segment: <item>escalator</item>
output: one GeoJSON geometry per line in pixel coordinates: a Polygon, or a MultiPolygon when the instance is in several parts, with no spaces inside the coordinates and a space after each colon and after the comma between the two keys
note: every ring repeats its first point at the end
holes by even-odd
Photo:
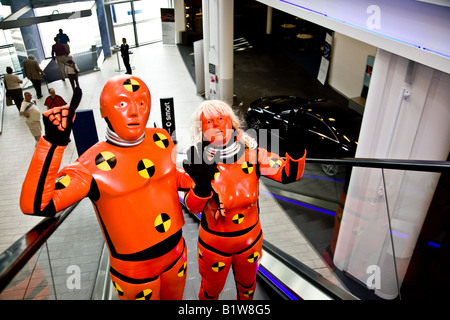
{"type": "MultiPolygon", "coordinates": [[[[323,181],[311,172],[305,172],[305,189],[300,193],[297,186],[284,187],[273,185],[262,179],[260,189],[260,217],[264,233],[263,253],[254,297],[254,301],[281,300],[340,300],[385,299],[373,288],[368,288],[368,283],[356,278],[350,269],[344,270],[334,264],[335,260],[337,233],[343,233],[342,217],[349,214],[350,198],[355,196],[348,189],[347,177],[326,180],[335,185],[335,199],[327,198],[323,181]],[[314,185],[321,193],[321,197],[311,194],[314,185]],[[294,214],[302,216],[300,220],[295,219],[294,214]]],[[[109,277],[108,252],[91,203],[88,199],[84,200],[50,218],[45,219],[0,255],[0,300],[118,300],[109,277]]],[[[379,183],[384,186],[385,198],[392,200],[387,196],[391,187],[389,175],[395,172],[433,173],[433,178],[448,182],[449,162],[423,161],[386,161],[370,159],[327,160],[321,159],[307,159],[308,165],[312,170],[317,163],[333,163],[351,168],[353,175],[356,167],[381,172],[379,183]]],[[[399,227],[395,210],[387,200],[384,208],[381,201],[377,205],[387,210],[388,216],[383,211],[380,225],[386,226],[387,239],[392,239],[395,244],[387,248],[387,253],[394,256],[390,286],[404,289],[411,286],[410,277],[416,264],[412,261],[405,275],[398,275],[404,259],[400,242],[396,238],[403,239],[405,234],[399,227]]],[[[197,265],[198,216],[189,214],[184,209],[185,223],[183,233],[188,249],[187,279],[183,300],[196,301],[201,281],[197,265]]],[[[236,291],[231,270],[219,300],[236,300],[236,291]]],[[[445,237],[427,240],[426,245],[442,256],[448,252],[445,237]]],[[[357,226],[352,234],[361,234],[368,218],[364,218],[361,225],[357,226]]],[[[424,235],[419,235],[417,245],[422,244],[424,235]]],[[[401,187],[395,195],[398,199],[403,191],[401,187]]],[[[369,217],[370,223],[378,222],[369,217]]],[[[403,297],[410,297],[402,290],[403,297]]],[[[444,198],[449,195],[444,189],[444,198]]],[[[435,201],[441,203],[442,196],[435,201]]],[[[399,295],[393,299],[403,298],[399,295]]]]}

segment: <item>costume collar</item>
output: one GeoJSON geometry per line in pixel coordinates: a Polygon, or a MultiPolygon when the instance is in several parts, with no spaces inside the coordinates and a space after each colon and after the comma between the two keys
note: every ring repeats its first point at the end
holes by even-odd
{"type": "Polygon", "coordinates": [[[108,127],[107,126],[106,136],[106,140],[111,143],[122,147],[132,147],[138,145],[143,141],[145,137],[145,133],[139,138],[137,140],[131,141],[125,140],[121,138],[113,131],[108,127]]]}

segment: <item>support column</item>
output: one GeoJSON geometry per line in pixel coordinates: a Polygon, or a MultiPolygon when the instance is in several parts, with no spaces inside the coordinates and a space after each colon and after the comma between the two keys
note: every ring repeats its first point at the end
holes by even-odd
{"type": "Polygon", "coordinates": [[[218,84],[219,92],[219,99],[224,101],[231,105],[233,104],[233,80],[234,48],[234,25],[233,21],[234,11],[234,0],[230,0],[228,1],[218,1],[219,7],[218,14],[219,12],[219,23],[218,27],[219,41],[218,53],[219,57],[219,80],[218,84]]]}
{"type": "Polygon", "coordinates": [[[107,16],[106,17],[104,2],[103,0],[96,0],[97,10],[96,9],[99,28],[99,29],[104,56],[107,57],[111,56],[111,43],[109,35],[107,16]]]}
{"type": "MultiPolygon", "coordinates": [[[[20,64],[26,59],[28,54],[33,54],[39,63],[46,58],[45,56],[37,25],[29,25],[31,26],[22,27],[20,28],[23,40],[27,53],[25,56],[20,56],[20,52],[18,50],[18,57],[20,64]]],[[[11,1],[11,14],[19,10],[25,6],[30,4],[30,0],[18,0],[14,1],[11,1]]],[[[30,10],[23,15],[22,14],[22,18],[31,18],[35,17],[33,10],[30,10]]]]}
{"type": "MultiPolygon", "coordinates": [[[[439,180],[439,173],[396,170],[383,170],[372,168],[355,168],[352,171],[340,227],[334,258],[334,262],[337,268],[350,274],[375,290],[375,294],[386,299],[396,298],[406,272],[439,180]]],[[[445,161],[450,151],[450,107],[448,103],[450,99],[450,75],[380,49],[378,49],[375,61],[356,154],[356,158],[378,158],[445,161]]]]}
{"type": "Polygon", "coordinates": [[[232,105],[233,101],[233,69],[234,55],[233,46],[234,30],[233,26],[234,4],[233,0],[226,1],[214,0],[206,0],[202,1],[203,19],[204,62],[205,70],[205,95],[206,99],[220,99],[232,105]]]}
{"type": "Polygon", "coordinates": [[[176,0],[174,1],[175,21],[175,32],[176,32],[175,36],[175,40],[176,44],[180,44],[182,42],[182,38],[181,33],[186,30],[185,29],[186,22],[185,11],[184,0],[176,0]]]}

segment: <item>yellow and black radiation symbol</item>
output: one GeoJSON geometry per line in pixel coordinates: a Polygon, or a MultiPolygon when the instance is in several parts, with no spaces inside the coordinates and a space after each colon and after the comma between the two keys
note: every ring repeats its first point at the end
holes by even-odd
{"type": "Polygon", "coordinates": [[[224,268],[225,267],[225,263],[221,262],[216,262],[218,263],[214,263],[211,268],[212,268],[213,271],[218,272],[222,271],[224,268]]]}
{"type": "Polygon", "coordinates": [[[56,179],[55,188],[56,190],[60,190],[66,188],[70,183],[70,177],[69,175],[65,175],[56,179]]]}
{"type": "Polygon", "coordinates": [[[257,261],[259,256],[259,253],[257,252],[252,253],[251,255],[249,255],[247,259],[249,263],[253,263],[257,261]]]}
{"type": "Polygon", "coordinates": [[[236,214],[232,219],[233,223],[238,224],[242,223],[242,222],[244,219],[244,215],[242,214],[236,214]]]}
{"type": "Polygon", "coordinates": [[[121,287],[115,282],[113,282],[114,288],[116,292],[119,296],[123,296],[124,294],[124,293],[121,287]]]}
{"type": "Polygon", "coordinates": [[[249,174],[251,174],[253,171],[254,167],[252,163],[248,162],[244,162],[241,167],[244,173],[249,174]]]}
{"type": "Polygon", "coordinates": [[[116,165],[117,164],[117,160],[114,154],[108,151],[103,151],[96,156],[95,163],[98,168],[104,171],[108,171],[113,169],[116,165]]]}
{"type": "Polygon", "coordinates": [[[157,231],[161,233],[164,233],[168,231],[171,225],[171,220],[168,214],[164,213],[158,215],[155,221],[154,225],[157,231]]]}
{"type": "Polygon", "coordinates": [[[271,168],[279,168],[282,164],[282,163],[281,159],[275,158],[273,158],[269,160],[269,164],[271,168]]]}
{"type": "Polygon", "coordinates": [[[138,173],[144,178],[147,179],[153,176],[155,172],[155,167],[152,161],[148,159],[143,159],[141,160],[140,160],[137,166],[138,173]]]}
{"type": "Polygon", "coordinates": [[[254,293],[254,292],[253,290],[250,290],[243,292],[244,296],[248,298],[252,297],[254,293]]]}
{"type": "Polygon", "coordinates": [[[184,263],[178,271],[178,277],[182,277],[186,274],[187,268],[187,262],[184,262],[184,263]]]}
{"type": "Polygon", "coordinates": [[[134,79],[126,79],[123,84],[125,89],[130,92],[135,92],[140,89],[140,85],[138,81],[134,79]]]}
{"type": "Polygon", "coordinates": [[[135,298],[137,300],[150,300],[152,295],[152,290],[150,289],[144,289],[144,290],[137,294],[135,298]]]}
{"type": "Polygon", "coordinates": [[[164,149],[166,149],[169,145],[169,140],[164,134],[160,133],[156,133],[153,135],[153,139],[156,145],[161,148],[164,149]]]}

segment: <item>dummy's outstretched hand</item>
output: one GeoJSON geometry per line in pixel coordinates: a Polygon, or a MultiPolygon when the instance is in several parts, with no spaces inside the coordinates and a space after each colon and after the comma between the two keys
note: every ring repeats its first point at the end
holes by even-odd
{"type": "Polygon", "coordinates": [[[202,197],[206,197],[210,196],[212,191],[211,182],[214,178],[217,168],[219,154],[216,154],[213,159],[206,159],[206,155],[202,154],[203,153],[202,144],[198,143],[196,147],[192,145],[187,152],[187,160],[183,160],[183,167],[185,170],[194,181],[195,183],[194,192],[197,196],[202,197]]]}
{"type": "Polygon", "coordinates": [[[74,119],[75,119],[75,111],[81,101],[82,93],[81,89],[77,87],[74,90],[74,94],[71,101],[70,106],[56,107],[49,110],[43,113],[43,119],[45,130],[45,134],[44,138],[53,144],[60,146],[66,146],[70,139],[70,135],[74,119]]]}
{"type": "Polygon", "coordinates": [[[290,157],[294,159],[298,159],[303,156],[305,151],[306,129],[306,125],[304,112],[301,110],[291,110],[289,115],[287,135],[287,146],[286,150],[290,157]]]}

